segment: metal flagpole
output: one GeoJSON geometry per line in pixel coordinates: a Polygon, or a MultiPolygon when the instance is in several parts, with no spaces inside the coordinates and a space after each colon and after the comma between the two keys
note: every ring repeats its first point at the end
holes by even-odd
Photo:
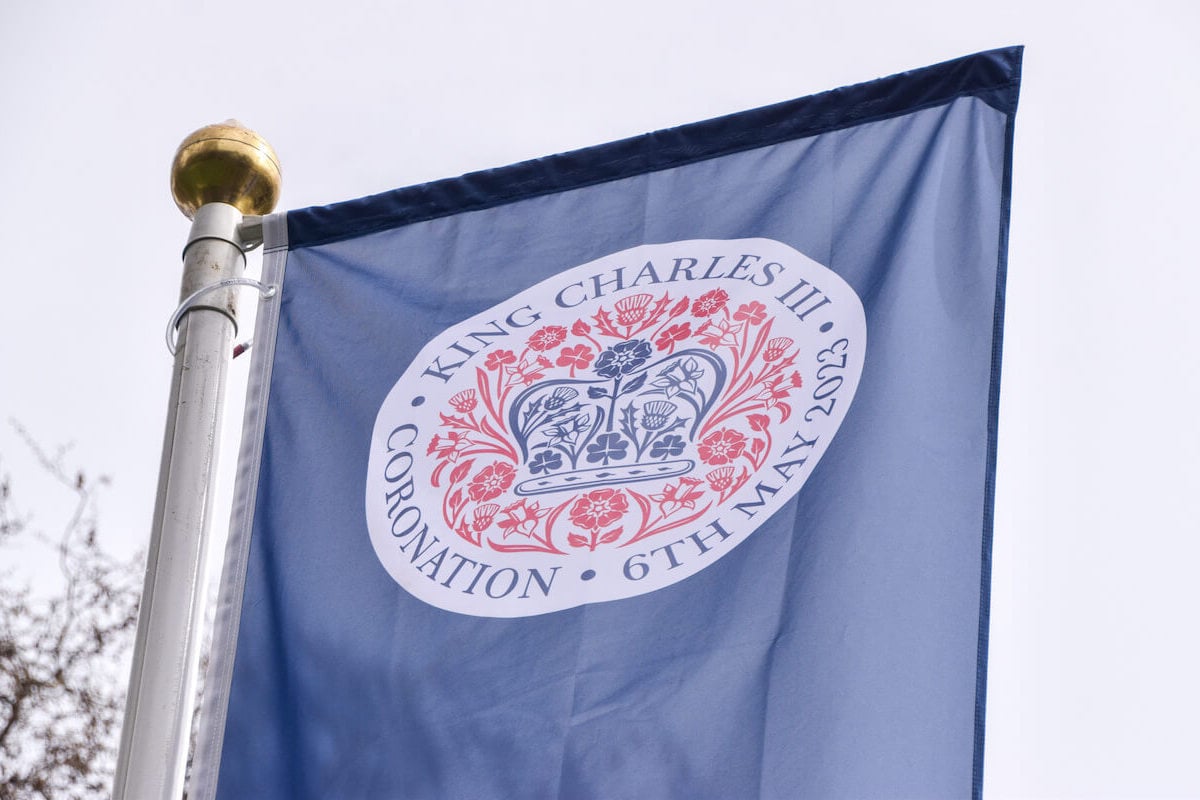
{"type": "Polygon", "coordinates": [[[176,204],[193,222],[183,258],[184,265],[173,378],[150,546],[114,788],[115,800],[178,800],[182,797],[198,667],[205,585],[204,576],[226,369],[236,328],[236,283],[245,265],[245,251],[258,243],[248,235],[254,221],[243,216],[267,214],[274,208],[282,185],[278,159],[267,141],[232,120],[195,131],[181,143],[172,165],[171,185],[176,204]]]}

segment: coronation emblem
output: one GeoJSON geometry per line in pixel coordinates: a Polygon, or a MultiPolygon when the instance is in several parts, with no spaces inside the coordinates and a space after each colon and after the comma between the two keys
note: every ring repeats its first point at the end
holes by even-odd
{"type": "Polygon", "coordinates": [[[851,403],[862,367],[866,332],[861,302],[838,275],[780,242],[764,239],[684,241],[638,247],[574,267],[447,331],[426,346],[389,393],[377,416],[368,465],[366,511],[371,540],[382,565],[409,593],[441,609],[482,616],[517,617],[638,595],[674,584],[726,555],[799,491],[830,443],[851,403]]]}

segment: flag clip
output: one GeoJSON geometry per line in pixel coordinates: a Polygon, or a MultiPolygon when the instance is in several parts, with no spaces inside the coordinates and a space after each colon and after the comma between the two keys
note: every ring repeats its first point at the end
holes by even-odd
{"type": "Polygon", "coordinates": [[[226,278],[201,288],[184,299],[172,315],[168,323],[165,336],[168,351],[174,356],[177,350],[175,331],[183,317],[197,306],[199,300],[205,295],[213,291],[234,286],[250,286],[257,289],[262,299],[268,299],[274,297],[278,292],[278,286],[273,284],[266,284],[251,278],[226,278]]]}

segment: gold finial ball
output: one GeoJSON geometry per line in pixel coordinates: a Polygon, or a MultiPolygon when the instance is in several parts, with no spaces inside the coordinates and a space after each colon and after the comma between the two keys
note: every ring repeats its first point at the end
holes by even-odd
{"type": "Polygon", "coordinates": [[[171,190],[177,206],[190,220],[200,206],[213,202],[228,203],[246,215],[261,215],[269,213],[278,201],[281,188],[281,173],[277,155],[265,139],[235,120],[228,120],[222,123],[206,126],[189,135],[180,145],[175,155],[171,172],[171,190]]]}

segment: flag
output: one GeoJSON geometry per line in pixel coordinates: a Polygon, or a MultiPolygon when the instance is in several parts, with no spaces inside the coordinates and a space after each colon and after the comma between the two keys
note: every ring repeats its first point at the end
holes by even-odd
{"type": "Polygon", "coordinates": [[[260,311],[239,479],[193,785],[198,798],[827,798],[979,796],[981,786],[993,492],[1012,137],[1022,50],[1014,47],[633,139],[265,220],[264,280],[281,289],[260,311]]]}

